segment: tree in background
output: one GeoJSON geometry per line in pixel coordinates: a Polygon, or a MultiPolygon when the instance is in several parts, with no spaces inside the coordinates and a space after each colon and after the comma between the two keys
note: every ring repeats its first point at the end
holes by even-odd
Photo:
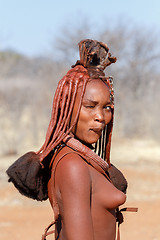
{"type": "Polygon", "coordinates": [[[159,68],[160,56],[160,35],[151,29],[147,29],[142,26],[136,27],[138,26],[132,25],[128,26],[127,22],[119,21],[114,26],[103,28],[98,34],[92,33],[92,29],[85,25],[79,26],[71,32],[70,29],[67,33],[66,27],[64,34],[60,34],[64,37],[58,37],[56,46],[60,52],[63,52],[64,59],[62,60],[73,63],[73,57],[77,51],[77,43],[83,38],[93,38],[107,43],[112,53],[117,57],[118,61],[108,69],[106,74],[113,75],[114,79],[116,103],[116,127],[115,131],[121,136],[126,137],[138,137],[145,138],[147,137],[160,138],[159,125],[160,113],[157,109],[158,103],[160,100],[159,92],[160,88],[160,81],[158,81],[160,74],[159,68]]]}
{"type": "Polygon", "coordinates": [[[0,154],[6,154],[19,152],[26,148],[39,147],[43,142],[50,117],[53,95],[58,81],[63,77],[70,66],[75,63],[79,57],[77,43],[81,40],[87,38],[95,39],[107,43],[111,51],[118,59],[115,65],[108,68],[106,75],[112,75],[114,78],[115,98],[116,104],[114,132],[115,136],[124,137],[152,138],[160,141],[160,130],[159,125],[160,113],[159,108],[160,96],[159,92],[160,88],[160,73],[158,64],[160,59],[160,35],[152,30],[134,26],[128,27],[127,23],[118,21],[108,29],[107,25],[95,32],[93,26],[85,19],[80,25],[72,29],[65,26],[60,32],[59,36],[55,39],[50,56],[36,57],[32,59],[12,51],[0,51],[0,127],[1,131],[0,140],[0,154]]]}

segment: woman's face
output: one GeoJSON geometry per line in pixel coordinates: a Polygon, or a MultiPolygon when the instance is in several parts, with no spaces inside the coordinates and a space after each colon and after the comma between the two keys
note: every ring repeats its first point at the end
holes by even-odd
{"type": "MultiPolygon", "coordinates": [[[[99,138],[100,138],[102,131],[107,124],[111,121],[112,117],[112,112],[110,100],[110,94],[109,89],[105,83],[102,80],[96,79],[87,83],[87,84],[84,96],[82,102],[82,104],[78,120],[76,125],[72,130],[72,132],[78,139],[87,144],[91,144],[96,143],[99,138]]],[[[76,98],[72,116],[71,123],[71,125],[77,113],[79,101],[81,88],[80,87],[76,98]]]]}

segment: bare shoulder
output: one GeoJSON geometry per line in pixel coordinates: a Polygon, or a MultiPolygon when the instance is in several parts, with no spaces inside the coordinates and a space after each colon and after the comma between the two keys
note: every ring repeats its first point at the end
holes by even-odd
{"type": "Polygon", "coordinates": [[[59,156],[59,157],[63,156],[57,166],[55,175],[57,184],[58,184],[60,188],[63,186],[70,186],[70,187],[75,185],[76,187],[83,184],[91,185],[91,178],[89,169],[88,164],[84,161],[80,155],[79,155],[73,150],[67,147],[64,147],[61,152],[59,156]]]}

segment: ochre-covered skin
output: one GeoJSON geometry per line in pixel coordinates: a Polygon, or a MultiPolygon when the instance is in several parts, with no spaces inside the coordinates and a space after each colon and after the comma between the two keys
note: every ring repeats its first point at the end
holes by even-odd
{"type": "MultiPolygon", "coordinates": [[[[110,78],[106,78],[103,70],[111,64],[116,62],[116,58],[110,56],[109,49],[106,44],[93,40],[87,39],[79,42],[80,61],[78,61],[72,69],[68,71],[66,75],[59,81],[58,86],[55,93],[52,110],[51,118],[46,135],[46,138],[44,143],[37,153],[40,157],[41,164],[54,148],[55,148],[63,141],[64,137],[68,135],[77,122],[80,111],[82,100],[85,90],[87,82],[93,79],[102,79],[109,88],[110,90],[110,97],[112,100],[112,109],[114,104],[113,102],[114,98],[112,82],[110,82],[110,78]],[[75,100],[79,87],[81,87],[81,91],[79,95],[79,101],[77,111],[71,125],[70,122],[73,110],[75,100]]],[[[106,135],[106,140],[107,142],[105,152],[105,159],[109,164],[111,137],[112,133],[113,117],[111,121],[108,125],[108,129],[106,135]]]]}
{"type": "MultiPolygon", "coordinates": [[[[48,196],[53,209],[56,226],[56,240],[115,240],[116,232],[116,223],[117,217],[119,225],[122,221],[122,217],[121,213],[117,208],[125,202],[127,183],[123,175],[113,168],[110,162],[110,151],[114,110],[114,95],[111,77],[107,78],[103,71],[106,67],[115,62],[116,58],[112,57],[106,44],[88,39],[79,42],[80,52],[80,59],[64,77],[60,80],[54,96],[51,118],[46,135],[45,142],[38,152],[25,155],[12,166],[10,171],[13,183],[25,195],[38,200],[45,200],[48,196]],[[24,179],[23,174],[27,172],[27,179],[24,179]],[[21,186],[19,184],[19,179],[23,180],[21,186]],[[114,180],[112,184],[111,178],[114,180]]],[[[48,229],[54,224],[50,224],[42,237],[42,240],[46,239],[48,229]]],[[[118,234],[117,240],[120,239],[118,234]]],[[[129,210],[134,211],[134,209],[129,210]]]]}
{"type": "Polygon", "coordinates": [[[40,160],[42,164],[54,148],[55,154],[51,161],[52,171],[52,175],[48,185],[48,193],[51,204],[53,208],[56,222],[56,240],[115,240],[116,230],[116,208],[125,202],[126,197],[124,193],[120,191],[112,184],[107,175],[102,168],[96,167],[99,160],[95,156],[96,162],[94,162],[90,153],[93,144],[95,144],[95,151],[102,160],[110,167],[110,147],[113,123],[114,105],[114,96],[112,82],[112,78],[106,78],[103,69],[116,61],[116,57],[112,57],[106,44],[96,41],[87,39],[79,42],[80,59],[66,75],[62,79],[59,83],[54,97],[51,120],[48,128],[44,144],[39,151],[40,156],[40,160]],[[59,151],[59,145],[66,143],[64,147],[59,151]],[[68,135],[72,137],[71,142],[68,138],[68,135]],[[78,144],[77,140],[82,144],[78,144]]]}
{"type": "MultiPolygon", "coordinates": [[[[120,191],[104,176],[88,163],[72,149],[66,146],[61,149],[54,160],[54,164],[59,158],[60,160],[49,182],[48,187],[49,198],[54,210],[55,198],[58,204],[59,216],[56,226],[56,239],[59,240],[100,240],[115,240],[116,230],[116,208],[124,203],[126,198],[125,194],[120,191]]],[[[72,129],[71,134],[88,147],[97,141],[101,135],[102,129],[112,120],[112,115],[109,89],[101,79],[93,79],[87,83],[87,84],[83,98],[79,116],[76,126],[72,129]]],[[[75,100],[72,116],[73,118],[77,111],[79,100],[79,93],[75,100]]]]}
{"type": "MultiPolygon", "coordinates": [[[[56,240],[72,240],[76,239],[79,240],[83,239],[88,240],[115,240],[116,230],[116,216],[115,209],[119,206],[124,203],[126,198],[125,194],[120,191],[116,188],[100,173],[95,169],[84,161],[80,156],[74,153],[70,153],[62,158],[57,167],[55,174],[55,185],[52,176],[48,184],[49,198],[52,205],[52,192],[54,187],[55,187],[54,194],[58,203],[60,216],[56,224],[56,240]]],[[[63,154],[74,151],[67,147],[64,147],[57,156],[59,159],[63,154]]]]}

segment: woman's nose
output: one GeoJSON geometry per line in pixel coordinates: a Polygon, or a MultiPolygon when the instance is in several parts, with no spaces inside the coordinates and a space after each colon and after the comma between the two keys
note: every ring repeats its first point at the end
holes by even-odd
{"type": "Polygon", "coordinates": [[[97,110],[96,114],[95,115],[95,120],[100,122],[104,122],[105,121],[104,116],[103,110],[97,110]]]}

